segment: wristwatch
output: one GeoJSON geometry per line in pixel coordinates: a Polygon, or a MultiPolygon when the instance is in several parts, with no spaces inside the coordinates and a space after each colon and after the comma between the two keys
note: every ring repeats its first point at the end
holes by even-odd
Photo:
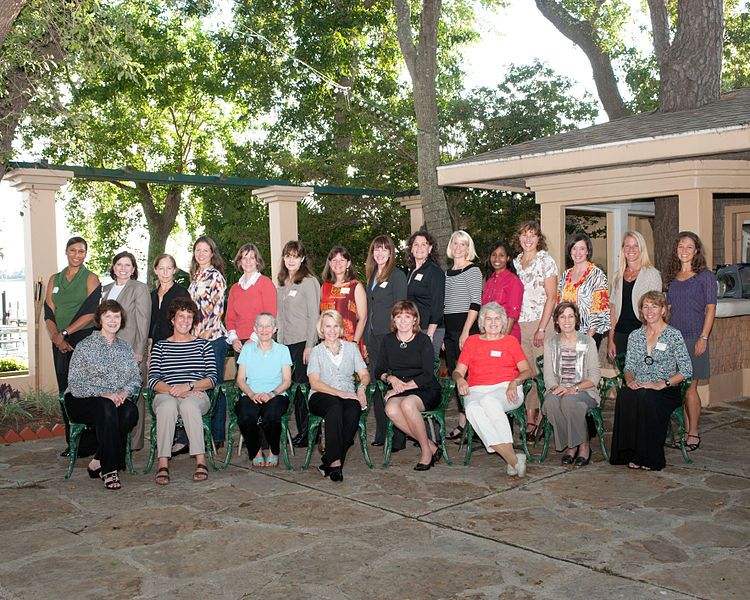
{"type": "Polygon", "coordinates": [[[194,390],[194,382],[189,382],[188,384],[190,392],[194,390]]]}
{"type": "Polygon", "coordinates": [[[63,338],[67,338],[69,335],[69,334],[67,330],[68,329],[64,329],[61,333],[63,337],[63,338]]]}
{"type": "Polygon", "coordinates": [[[670,387],[672,384],[669,378],[666,378],[664,381],[666,387],[670,387]]]}

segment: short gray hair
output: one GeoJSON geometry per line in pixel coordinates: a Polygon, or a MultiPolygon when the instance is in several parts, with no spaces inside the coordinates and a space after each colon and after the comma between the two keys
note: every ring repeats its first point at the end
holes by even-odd
{"type": "Polygon", "coordinates": [[[502,328],[504,331],[507,326],[508,320],[507,314],[504,308],[496,302],[493,301],[483,305],[480,309],[477,321],[478,321],[478,326],[480,333],[484,334],[485,332],[484,324],[485,318],[487,312],[494,312],[500,316],[502,321],[502,328]]]}
{"type": "Polygon", "coordinates": [[[272,314],[268,312],[260,312],[256,317],[254,323],[254,327],[257,326],[261,318],[267,318],[271,319],[273,328],[276,329],[277,327],[277,321],[276,317],[272,314]]]}

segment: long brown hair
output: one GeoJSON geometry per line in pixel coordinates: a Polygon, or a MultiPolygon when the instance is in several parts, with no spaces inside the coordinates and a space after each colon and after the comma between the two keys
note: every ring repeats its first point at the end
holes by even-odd
{"type": "Polygon", "coordinates": [[[681,263],[677,255],[677,251],[680,240],[687,238],[691,239],[695,245],[696,253],[691,262],[691,268],[694,273],[698,274],[707,267],[706,261],[703,248],[703,244],[697,234],[691,231],[680,231],[673,242],[669,266],[667,270],[668,275],[665,284],[667,288],[671,282],[676,276],[681,269],[681,263]]]}
{"type": "Polygon", "coordinates": [[[199,271],[200,267],[195,258],[195,249],[199,243],[204,243],[208,245],[212,252],[211,261],[212,266],[220,272],[224,277],[224,262],[219,252],[215,241],[211,237],[205,236],[201,236],[196,239],[193,245],[192,252],[190,273],[191,279],[195,279],[199,271]]]}
{"type": "Polygon", "coordinates": [[[309,259],[306,254],[304,244],[297,240],[287,241],[282,250],[282,255],[280,267],[277,276],[277,280],[280,287],[283,287],[289,277],[289,272],[284,261],[284,257],[292,254],[300,257],[303,259],[298,270],[295,274],[292,283],[297,284],[301,283],[306,276],[316,277],[309,259]]]}
{"type": "Polygon", "coordinates": [[[439,258],[439,252],[437,246],[437,242],[433,235],[427,230],[423,228],[414,233],[409,237],[406,248],[407,256],[407,261],[409,269],[415,269],[416,265],[416,262],[412,253],[412,247],[417,237],[423,237],[431,247],[431,250],[425,262],[432,261],[438,264],[439,258]]]}
{"type": "Polygon", "coordinates": [[[356,279],[356,270],[353,264],[351,255],[345,247],[338,245],[332,248],[329,252],[327,258],[321,277],[324,282],[328,282],[334,284],[336,283],[336,276],[333,272],[330,266],[330,261],[339,254],[349,263],[345,276],[347,282],[356,279]]]}
{"type": "Polygon", "coordinates": [[[380,235],[373,239],[369,247],[365,265],[366,281],[368,284],[374,276],[378,284],[388,281],[390,275],[396,267],[396,250],[395,245],[391,237],[387,235],[380,235]],[[389,251],[390,255],[386,263],[383,268],[383,272],[378,276],[378,266],[374,258],[374,252],[376,248],[383,248],[389,251]]]}

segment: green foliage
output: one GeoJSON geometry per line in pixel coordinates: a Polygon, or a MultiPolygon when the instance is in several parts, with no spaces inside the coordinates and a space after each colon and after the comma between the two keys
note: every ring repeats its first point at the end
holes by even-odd
{"type": "Polygon", "coordinates": [[[722,89],[728,90],[746,87],[750,87],[750,1],[745,0],[744,6],[735,8],[735,10],[729,11],[726,17],[724,43],[722,89]]]}
{"type": "Polygon", "coordinates": [[[41,390],[37,393],[30,389],[24,395],[22,402],[24,407],[45,418],[57,418],[60,414],[60,409],[59,396],[55,393],[41,390]]]}
{"type": "Polygon", "coordinates": [[[19,371],[28,370],[28,364],[24,361],[20,359],[14,358],[2,358],[0,361],[0,372],[19,371]]]}

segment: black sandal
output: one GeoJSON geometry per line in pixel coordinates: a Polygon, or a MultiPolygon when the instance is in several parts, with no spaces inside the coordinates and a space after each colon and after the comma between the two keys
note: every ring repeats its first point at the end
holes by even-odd
{"type": "Polygon", "coordinates": [[[459,424],[446,436],[446,439],[451,440],[456,440],[460,439],[462,435],[465,427],[459,424]]]}
{"type": "Polygon", "coordinates": [[[111,490],[117,490],[121,489],[121,483],[117,471],[113,471],[104,475],[103,478],[105,488],[111,490]]]}
{"type": "Polygon", "coordinates": [[[685,443],[685,447],[688,452],[692,452],[695,451],[700,448],[701,440],[700,436],[691,434],[686,435],[686,443],[689,438],[694,438],[698,440],[698,444],[691,444],[685,443]]]}

